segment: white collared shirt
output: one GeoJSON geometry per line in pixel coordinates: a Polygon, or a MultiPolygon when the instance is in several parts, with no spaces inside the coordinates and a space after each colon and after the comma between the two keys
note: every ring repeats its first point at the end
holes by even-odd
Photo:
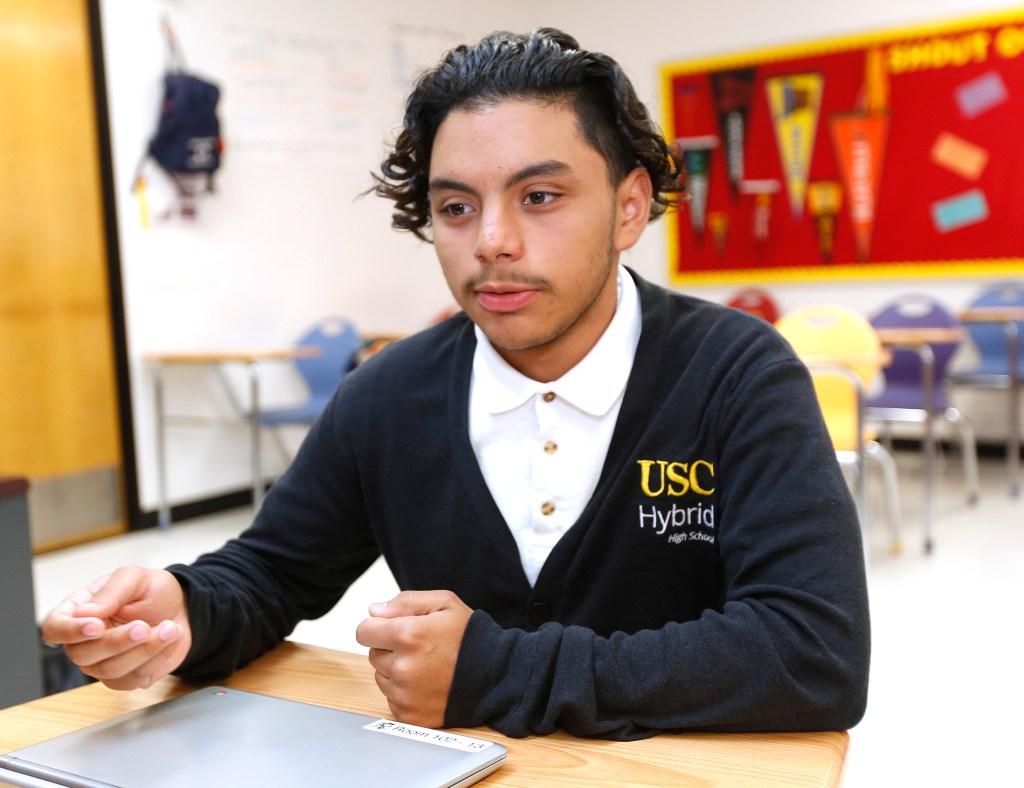
{"type": "Polygon", "coordinates": [[[618,302],[613,319],[592,350],[574,367],[553,383],[540,383],[519,373],[498,354],[479,328],[475,328],[477,341],[469,397],[469,430],[471,442],[486,483],[516,541],[526,575],[532,586],[554,545],[579,517],[595,490],[619,412],[641,332],[641,314],[638,294],[631,276],[620,265],[618,273],[618,302]]]}

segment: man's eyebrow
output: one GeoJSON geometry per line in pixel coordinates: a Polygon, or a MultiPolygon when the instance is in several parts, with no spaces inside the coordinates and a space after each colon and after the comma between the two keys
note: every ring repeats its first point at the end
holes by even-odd
{"type": "Polygon", "coordinates": [[[506,189],[514,186],[524,180],[535,177],[544,176],[555,176],[564,175],[570,173],[573,169],[567,164],[557,160],[547,160],[526,167],[510,176],[505,183],[506,189]]]}
{"type": "Polygon", "coordinates": [[[450,179],[437,177],[431,180],[428,187],[430,191],[447,190],[475,193],[475,190],[465,183],[450,179]]]}
{"type": "MultiPolygon", "coordinates": [[[[573,171],[569,164],[556,160],[546,160],[523,168],[509,176],[505,182],[505,189],[510,188],[523,181],[530,178],[544,176],[555,176],[564,175],[573,171]]],[[[452,179],[437,177],[428,182],[430,191],[443,190],[459,191],[474,194],[478,190],[465,183],[452,179]]]]}

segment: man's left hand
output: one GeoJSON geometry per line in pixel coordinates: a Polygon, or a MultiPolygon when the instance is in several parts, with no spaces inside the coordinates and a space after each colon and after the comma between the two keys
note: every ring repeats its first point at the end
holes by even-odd
{"type": "Polygon", "coordinates": [[[357,627],[356,638],[360,644],[369,647],[369,661],[376,671],[375,679],[397,721],[428,727],[443,726],[447,701],[464,632],[473,611],[451,591],[404,591],[388,602],[371,605],[369,609],[370,616],[357,627]]]}

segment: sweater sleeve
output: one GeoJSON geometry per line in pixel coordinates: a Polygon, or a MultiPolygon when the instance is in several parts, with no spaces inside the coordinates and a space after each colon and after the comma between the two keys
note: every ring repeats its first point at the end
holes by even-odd
{"type": "MultiPolygon", "coordinates": [[[[862,542],[856,511],[821,418],[806,369],[794,359],[775,363],[730,392],[716,418],[721,468],[730,481],[722,496],[718,548],[725,579],[723,602],[690,621],[669,622],[659,628],[600,636],[585,627],[548,623],[533,631],[501,627],[483,611],[474,612],[462,643],[445,722],[453,727],[487,724],[512,737],[563,729],[575,735],[632,740],[666,730],[743,731],[843,730],[858,723],[865,709],[870,646],[867,595],[862,542]]],[[[629,578],[601,579],[594,582],[618,582],[626,593],[629,578]]]]}
{"type": "Polygon", "coordinates": [[[354,462],[336,423],[344,419],[336,413],[343,407],[336,397],[310,430],[291,466],[269,491],[251,527],[214,552],[199,557],[193,564],[168,566],[185,590],[193,639],[192,649],[176,675],[194,681],[218,680],[278,645],[301,620],[317,618],[331,609],[351,583],[361,575],[380,554],[368,525],[354,462]]]}

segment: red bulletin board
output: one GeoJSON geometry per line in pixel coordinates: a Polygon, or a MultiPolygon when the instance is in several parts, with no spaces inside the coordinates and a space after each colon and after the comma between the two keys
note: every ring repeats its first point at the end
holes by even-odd
{"type": "Polygon", "coordinates": [[[684,148],[690,174],[690,199],[679,211],[668,214],[670,278],[675,284],[953,275],[1024,271],[1024,11],[666,65],[662,69],[665,133],[684,148]]]}

